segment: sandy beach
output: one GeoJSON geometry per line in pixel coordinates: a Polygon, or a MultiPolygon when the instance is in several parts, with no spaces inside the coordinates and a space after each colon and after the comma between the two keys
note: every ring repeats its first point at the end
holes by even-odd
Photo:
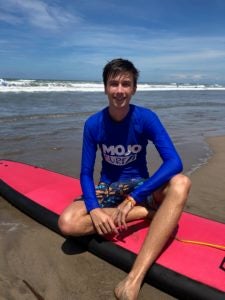
{"type": "MultiPolygon", "coordinates": [[[[1,198],[0,201],[0,253],[1,257],[0,264],[0,300],[10,300],[42,299],[49,300],[66,299],[70,300],[75,299],[83,300],[88,299],[96,300],[103,299],[114,299],[113,292],[114,286],[125,276],[124,272],[89,253],[77,246],[76,253],[70,253],[63,251],[63,246],[65,239],[32,220],[10,205],[8,202],[1,198]]],[[[185,210],[220,221],[225,222],[225,203],[224,199],[225,189],[225,167],[224,163],[225,143],[225,136],[207,138],[207,140],[213,152],[213,155],[208,162],[194,172],[191,176],[193,187],[185,210]]],[[[155,300],[166,299],[174,299],[174,298],[154,288],[147,284],[144,284],[141,290],[139,299],[151,299],[155,300]]]]}

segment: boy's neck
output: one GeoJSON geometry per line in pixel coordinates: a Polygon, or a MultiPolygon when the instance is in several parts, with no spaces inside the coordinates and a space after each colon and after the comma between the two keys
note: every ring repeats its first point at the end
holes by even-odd
{"type": "Polygon", "coordinates": [[[123,109],[116,109],[111,107],[110,106],[108,110],[110,115],[113,120],[119,122],[123,120],[127,115],[129,113],[130,107],[129,105],[128,107],[127,107],[123,109]]]}

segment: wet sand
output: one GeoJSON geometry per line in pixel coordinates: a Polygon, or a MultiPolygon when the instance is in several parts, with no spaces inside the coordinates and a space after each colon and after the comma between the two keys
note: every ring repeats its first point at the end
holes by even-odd
{"type": "MultiPolygon", "coordinates": [[[[76,250],[71,254],[64,250],[64,238],[58,235],[39,224],[20,212],[0,197],[0,253],[1,257],[0,264],[0,300],[23,300],[42,299],[49,300],[66,299],[70,300],[75,299],[84,300],[88,299],[95,300],[114,299],[113,292],[114,286],[126,275],[123,271],[94,256],[78,246],[76,250]]],[[[194,172],[191,176],[193,187],[187,205],[186,210],[214,219],[225,222],[225,203],[224,199],[225,191],[225,167],[224,163],[225,143],[225,136],[220,137],[212,137],[207,140],[214,153],[211,159],[199,169],[194,172]]],[[[152,300],[174,299],[174,298],[154,288],[147,284],[143,284],[139,299],[154,299],[152,300]]]]}
{"type": "Polygon", "coordinates": [[[191,191],[187,205],[186,210],[221,222],[225,222],[225,165],[224,161],[225,157],[225,139],[224,135],[219,137],[211,137],[207,139],[209,145],[213,152],[213,155],[206,165],[204,165],[193,173],[191,176],[192,183],[192,187],[191,191]]]}

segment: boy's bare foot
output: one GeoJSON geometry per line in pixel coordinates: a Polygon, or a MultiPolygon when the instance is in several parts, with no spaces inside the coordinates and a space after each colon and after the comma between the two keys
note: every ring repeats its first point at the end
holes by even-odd
{"type": "Polygon", "coordinates": [[[116,299],[121,300],[137,300],[138,294],[140,289],[140,285],[138,283],[134,283],[128,276],[126,278],[119,283],[116,287],[114,291],[116,299]]]}

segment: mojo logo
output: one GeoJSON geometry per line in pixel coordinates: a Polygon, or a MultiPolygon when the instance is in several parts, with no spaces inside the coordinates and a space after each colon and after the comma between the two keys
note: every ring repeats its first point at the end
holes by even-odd
{"type": "Polygon", "coordinates": [[[126,165],[131,162],[137,159],[137,153],[141,152],[142,146],[137,144],[133,145],[129,145],[126,147],[125,147],[122,145],[115,145],[117,146],[112,145],[107,147],[107,146],[103,144],[103,147],[102,145],[104,159],[109,163],[114,165],[121,166],[126,165]]]}

